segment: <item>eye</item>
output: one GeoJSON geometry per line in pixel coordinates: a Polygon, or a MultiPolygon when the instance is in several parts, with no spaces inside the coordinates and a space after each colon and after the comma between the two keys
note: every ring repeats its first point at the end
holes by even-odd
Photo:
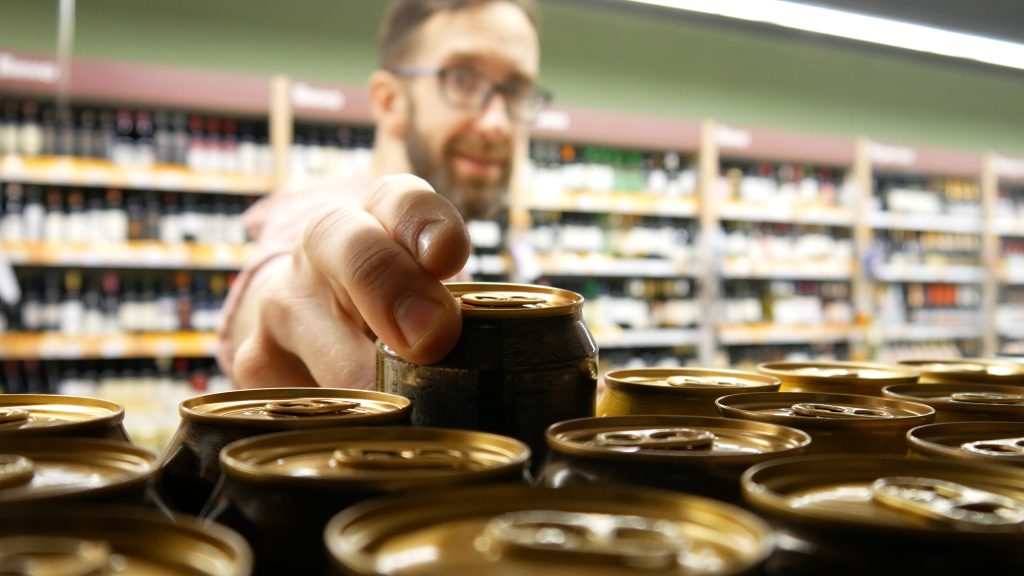
{"type": "Polygon", "coordinates": [[[450,87],[458,91],[463,94],[473,94],[479,92],[485,88],[486,83],[481,74],[474,70],[469,68],[452,68],[447,73],[447,81],[450,87]]]}

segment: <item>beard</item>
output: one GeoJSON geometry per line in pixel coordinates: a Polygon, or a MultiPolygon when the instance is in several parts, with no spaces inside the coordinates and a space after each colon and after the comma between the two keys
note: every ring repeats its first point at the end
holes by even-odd
{"type": "Polygon", "coordinates": [[[452,164],[453,153],[457,150],[473,151],[492,156],[505,145],[473,138],[454,138],[446,143],[442,152],[442,159],[440,164],[432,158],[428,143],[416,129],[414,114],[410,115],[410,127],[405,131],[404,140],[412,172],[425,180],[456,207],[465,220],[489,219],[497,215],[503,206],[505,197],[508,190],[511,172],[511,156],[505,153],[500,178],[496,181],[487,181],[480,179],[457,179],[452,164]]]}

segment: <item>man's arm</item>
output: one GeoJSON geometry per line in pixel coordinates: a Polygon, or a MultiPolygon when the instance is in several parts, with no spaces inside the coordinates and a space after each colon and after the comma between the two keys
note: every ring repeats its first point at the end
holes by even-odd
{"type": "Polygon", "coordinates": [[[268,258],[241,284],[225,333],[231,377],[241,387],[301,385],[305,386],[372,387],[375,363],[371,333],[377,335],[395,351],[412,362],[427,363],[439,360],[454,346],[462,327],[458,306],[441,281],[460,271],[469,255],[470,245],[464,222],[454,207],[421,179],[407,175],[379,178],[362,207],[356,207],[341,200],[296,224],[305,227],[289,251],[283,251],[268,258]]]}

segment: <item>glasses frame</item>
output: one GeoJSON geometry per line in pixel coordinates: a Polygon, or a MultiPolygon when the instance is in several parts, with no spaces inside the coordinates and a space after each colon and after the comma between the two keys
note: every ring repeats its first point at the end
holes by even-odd
{"type": "Polygon", "coordinates": [[[433,67],[417,66],[403,66],[388,70],[393,74],[402,77],[436,77],[438,81],[438,89],[446,103],[455,108],[480,112],[485,110],[496,93],[502,95],[509,118],[516,122],[525,123],[532,123],[539,113],[548,107],[554,98],[550,91],[538,86],[533,86],[518,108],[513,108],[510,96],[520,89],[522,83],[498,83],[491,80],[484,74],[472,66],[458,66],[433,67]],[[476,104],[459,102],[453,99],[446,88],[446,77],[456,71],[469,72],[476,75],[487,87],[480,102],[476,104]]]}

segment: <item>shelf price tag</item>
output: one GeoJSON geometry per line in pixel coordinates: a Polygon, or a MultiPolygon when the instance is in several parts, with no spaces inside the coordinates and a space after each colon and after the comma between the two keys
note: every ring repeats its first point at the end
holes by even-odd
{"type": "Polygon", "coordinates": [[[997,175],[1002,177],[1017,178],[1024,178],[1024,159],[1019,159],[1000,156],[996,156],[993,162],[994,168],[997,175]]]}
{"type": "Polygon", "coordinates": [[[731,127],[724,125],[718,125],[715,129],[715,139],[718,145],[723,148],[742,149],[746,149],[751,147],[753,143],[753,137],[750,131],[731,127]]]}
{"type": "Polygon", "coordinates": [[[871,142],[868,147],[868,155],[870,160],[874,163],[885,165],[902,166],[911,166],[917,161],[917,154],[915,150],[911,148],[884,144],[876,142],[871,142]]]}

